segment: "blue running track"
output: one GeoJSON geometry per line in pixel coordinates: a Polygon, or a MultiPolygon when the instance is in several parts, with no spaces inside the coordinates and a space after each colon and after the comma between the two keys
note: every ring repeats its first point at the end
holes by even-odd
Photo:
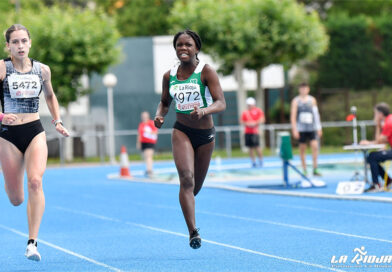
{"type": "Polygon", "coordinates": [[[356,257],[368,258],[372,256],[385,258],[392,255],[392,204],[375,202],[336,200],[244,193],[204,187],[196,199],[196,210],[197,222],[203,242],[201,249],[194,250],[189,247],[186,227],[178,201],[178,186],[174,184],[137,182],[107,179],[107,174],[118,171],[118,167],[108,166],[84,167],[49,168],[44,175],[44,188],[46,199],[46,209],[41,226],[38,245],[42,258],[41,262],[31,262],[24,257],[27,235],[26,202],[18,207],[11,206],[4,191],[0,191],[0,239],[2,246],[0,253],[0,272],[48,271],[52,272],[71,271],[85,272],[94,271],[141,271],[145,272],[166,271],[206,272],[245,271],[392,271],[392,259],[387,263],[350,263],[356,257]],[[347,262],[339,264],[331,264],[333,255],[337,259],[341,256],[347,256],[347,262]]]}

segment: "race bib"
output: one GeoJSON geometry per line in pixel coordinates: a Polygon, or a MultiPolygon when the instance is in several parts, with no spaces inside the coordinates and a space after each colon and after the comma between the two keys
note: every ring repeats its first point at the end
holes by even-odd
{"type": "Polygon", "coordinates": [[[301,112],[299,116],[299,122],[306,124],[312,124],[313,122],[313,114],[309,112],[301,112]]]}
{"type": "Polygon", "coordinates": [[[183,83],[185,84],[180,84],[172,85],[170,89],[170,92],[173,98],[174,98],[176,102],[176,106],[177,110],[182,111],[186,111],[193,110],[195,106],[202,107],[203,103],[200,90],[200,86],[198,84],[192,83],[183,83]]]}
{"type": "Polygon", "coordinates": [[[154,134],[152,130],[149,126],[147,126],[144,128],[143,135],[144,137],[148,139],[155,140],[157,139],[157,134],[154,134]]]}
{"type": "Polygon", "coordinates": [[[10,91],[11,98],[27,98],[38,97],[41,89],[41,83],[38,75],[34,74],[26,74],[22,75],[13,73],[8,78],[9,91],[10,91]]]}

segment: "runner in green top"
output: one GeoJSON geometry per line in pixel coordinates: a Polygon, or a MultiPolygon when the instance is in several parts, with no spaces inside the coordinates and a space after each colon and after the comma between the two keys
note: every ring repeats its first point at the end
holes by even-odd
{"type": "Polygon", "coordinates": [[[195,70],[188,79],[182,80],[178,80],[177,76],[177,72],[180,65],[179,64],[172,68],[170,72],[170,76],[169,89],[170,95],[174,100],[176,104],[176,112],[182,113],[189,114],[193,111],[195,106],[201,108],[206,108],[212,104],[212,99],[211,94],[207,86],[202,83],[201,78],[201,73],[205,65],[204,63],[199,61],[195,70]]]}
{"type": "Polygon", "coordinates": [[[197,56],[201,48],[201,39],[194,31],[186,30],[175,35],[173,43],[180,64],[164,74],[161,100],[158,106],[154,120],[156,127],[160,128],[164,122],[164,116],[168,113],[171,102],[175,100],[176,110],[176,121],[172,135],[172,146],[174,159],[180,180],[180,189],[179,198],[190,236],[189,243],[192,248],[196,249],[201,246],[201,239],[195,221],[195,201],[194,197],[200,191],[208,170],[215,142],[215,132],[212,115],[211,114],[224,111],[226,107],[224,96],[217,74],[212,67],[200,61],[197,56]]]}

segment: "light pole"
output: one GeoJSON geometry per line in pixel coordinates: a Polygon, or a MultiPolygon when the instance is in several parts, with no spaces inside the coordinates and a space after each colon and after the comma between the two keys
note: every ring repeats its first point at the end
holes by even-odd
{"type": "Polygon", "coordinates": [[[107,73],[103,78],[103,83],[107,89],[108,112],[108,131],[109,149],[109,153],[110,163],[114,164],[115,162],[116,164],[115,155],[115,150],[114,129],[114,123],[113,102],[113,88],[117,83],[117,78],[114,74],[110,73],[107,73]]]}

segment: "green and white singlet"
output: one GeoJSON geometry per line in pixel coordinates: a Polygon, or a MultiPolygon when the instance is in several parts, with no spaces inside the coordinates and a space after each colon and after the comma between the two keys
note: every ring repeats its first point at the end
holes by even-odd
{"type": "Polygon", "coordinates": [[[171,69],[170,72],[169,91],[171,96],[175,102],[176,112],[187,114],[189,114],[193,111],[195,106],[197,106],[200,108],[205,108],[212,104],[213,100],[208,87],[203,84],[201,80],[201,73],[205,65],[206,64],[200,61],[196,68],[194,72],[188,79],[184,80],[177,80],[177,74],[178,68],[180,64],[178,64],[171,69]]]}

